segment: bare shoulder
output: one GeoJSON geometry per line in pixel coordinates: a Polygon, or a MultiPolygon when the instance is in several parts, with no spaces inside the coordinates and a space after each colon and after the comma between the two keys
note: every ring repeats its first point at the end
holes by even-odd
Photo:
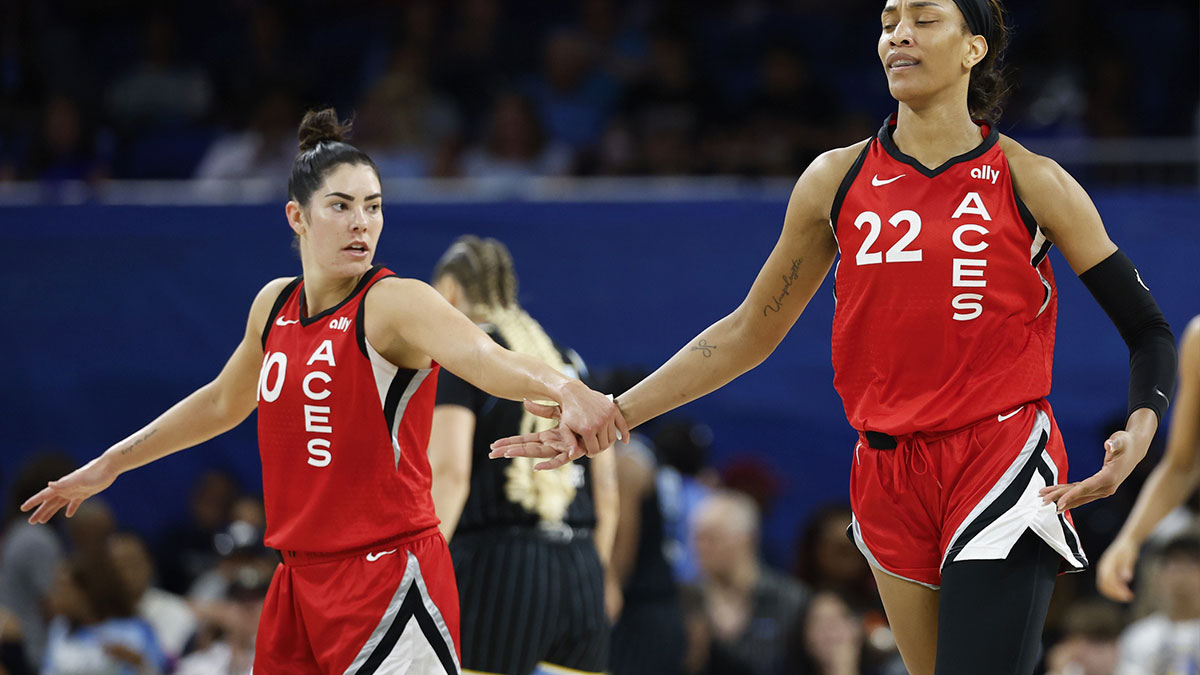
{"type": "Polygon", "coordinates": [[[380,280],[373,284],[365,296],[369,311],[374,306],[384,305],[404,307],[438,295],[436,291],[426,282],[412,278],[392,276],[380,280]]]}
{"type": "Polygon", "coordinates": [[[293,281],[294,277],[283,277],[271,280],[260,289],[253,302],[250,312],[250,326],[261,336],[261,332],[276,301],[287,285],[293,281]]]}
{"type": "Polygon", "coordinates": [[[836,194],[841,183],[871,139],[869,138],[848,146],[827,151],[818,156],[808,167],[797,181],[790,198],[790,206],[800,207],[813,216],[824,220],[828,220],[836,194]]]}
{"type": "Polygon", "coordinates": [[[402,277],[387,277],[373,284],[366,294],[364,301],[368,319],[366,325],[369,332],[382,337],[381,333],[374,333],[372,327],[377,330],[382,329],[392,332],[414,318],[425,318],[436,303],[445,303],[440,294],[427,283],[418,279],[402,277]]]}
{"type": "Polygon", "coordinates": [[[1064,197],[1086,195],[1075,179],[1053,159],[1033,152],[1008,136],[1001,135],[999,143],[1008,161],[1015,188],[1020,196],[1036,217],[1040,210],[1052,209],[1057,204],[1061,204],[1064,197]]]}

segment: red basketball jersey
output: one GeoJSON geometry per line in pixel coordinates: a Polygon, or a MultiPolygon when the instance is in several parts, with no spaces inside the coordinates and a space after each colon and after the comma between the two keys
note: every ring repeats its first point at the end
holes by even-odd
{"type": "Polygon", "coordinates": [[[836,304],[832,341],[833,378],[852,427],[897,435],[955,429],[1047,395],[1050,390],[1056,310],[1055,286],[1047,255],[1049,243],[1014,190],[1010,169],[993,127],[981,126],[982,144],[932,170],[900,151],[892,139],[894,116],[868,143],[844,179],[835,198],[831,218],[840,252],[835,281],[836,304]]]}
{"type": "Polygon", "coordinates": [[[365,338],[364,300],[370,286],[393,273],[378,266],[369,271],[343,302],[313,317],[306,316],[302,277],[292,281],[279,296],[263,334],[264,356],[258,387],[258,427],[267,523],[265,544],[276,549],[335,553],[435,527],[438,523],[430,492],[431,474],[427,453],[438,366],[420,370],[398,369],[375,351],[365,338]]]}

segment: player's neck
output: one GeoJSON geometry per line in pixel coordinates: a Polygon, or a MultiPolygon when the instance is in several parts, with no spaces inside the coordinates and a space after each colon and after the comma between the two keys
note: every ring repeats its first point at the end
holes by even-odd
{"type": "Polygon", "coordinates": [[[335,306],[344,301],[361,279],[361,275],[352,277],[325,277],[319,271],[313,272],[306,270],[304,281],[305,314],[311,317],[335,306]]]}
{"type": "Polygon", "coordinates": [[[897,122],[893,134],[893,140],[900,151],[916,159],[928,168],[936,168],[952,158],[971,151],[982,142],[981,130],[971,118],[969,112],[959,99],[954,101],[918,106],[901,103],[897,115],[897,122]]]}

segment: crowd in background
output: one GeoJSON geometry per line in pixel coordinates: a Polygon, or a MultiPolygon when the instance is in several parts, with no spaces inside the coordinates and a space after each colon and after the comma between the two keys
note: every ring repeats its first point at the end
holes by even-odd
{"type": "MultiPolygon", "coordinates": [[[[852,143],[873,133],[892,106],[875,51],[880,0],[576,0],[562,3],[533,0],[350,0],[333,5],[305,0],[215,0],[208,2],[13,0],[0,4],[0,180],[100,180],[106,178],[282,178],[296,152],[294,130],[304,108],[330,103],[357,119],[355,142],[375,159],[385,177],[722,174],[794,176],[825,149],[852,143]]],[[[1021,137],[1062,137],[1191,136],[1198,126],[1197,4],[1191,0],[1143,0],[1133,9],[1114,0],[1008,0],[1016,33],[1009,57],[1017,83],[1001,127],[1021,137]]]]}
{"type": "MultiPolygon", "coordinates": [[[[0,673],[244,675],[252,664],[256,624],[277,554],[263,546],[264,515],[261,499],[220,470],[199,476],[192,487],[188,519],[156,532],[125,531],[99,497],[87,501],[74,518],[32,527],[16,507],[50,480],[73,467],[61,454],[33,455],[7,483],[10,503],[0,545],[0,673]]],[[[638,630],[641,643],[678,652],[664,657],[689,675],[904,675],[867,562],[844,533],[851,517],[848,505],[833,503],[806,515],[789,552],[770,556],[762,544],[761,522],[772,507],[771,475],[751,460],[714,468],[708,460],[712,437],[705,426],[678,418],[661,422],[613,451],[646,467],[652,479],[643,487],[620,486],[641,491],[661,518],[661,527],[650,526],[642,513],[642,542],[668,561],[678,592],[653,598],[675,606],[638,630]]],[[[1151,540],[1136,582],[1138,600],[1129,608],[1099,598],[1091,572],[1060,577],[1047,625],[1041,673],[1056,675],[1150,675],[1197,672],[1200,663],[1200,530],[1194,498],[1164,522],[1151,540]]],[[[1094,562],[1124,519],[1153,455],[1115,497],[1077,510],[1076,518],[1089,555],[1094,562]]],[[[639,610],[638,569],[624,572],[626,596],[608,605],[618,629],[639,610]]],[[[642,566],[648,557],[642,549],[631,563],[642,566]]]]}

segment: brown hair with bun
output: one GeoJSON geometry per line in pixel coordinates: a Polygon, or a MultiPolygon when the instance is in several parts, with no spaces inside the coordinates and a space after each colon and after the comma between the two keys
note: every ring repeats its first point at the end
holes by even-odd
{"type": "Polygon", "coordinates": [[[304,116],[299,127],[299,151],[294,161],[288,187],[289,198],[303,205],[307,204],[312,195],[331,171],[342,164],[361,165],[369,166],[379,176],[378,168],[368,155],[345,141],[351,134],[352,124],[351,120],[339,121],[336,111],[332,107],[319,110],[310,110],[304,116]]]}

